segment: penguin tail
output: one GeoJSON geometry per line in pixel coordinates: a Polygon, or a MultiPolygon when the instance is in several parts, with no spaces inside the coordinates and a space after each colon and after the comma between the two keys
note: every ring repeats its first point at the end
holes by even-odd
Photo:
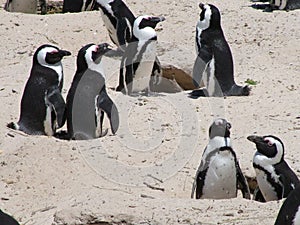
{"type": "Polygon", "coordinates": [[[18,130],[19,127],[18,124],[15,123],[15,122],[11,122],[7,124],[7,127],[11,129],[18,130]]]}
{"type": "Polygon", "coordinates": [[[249,96],[250,94],[251,88],[247,85],[243,87],[242,90],[242,96],[249,96]]]}

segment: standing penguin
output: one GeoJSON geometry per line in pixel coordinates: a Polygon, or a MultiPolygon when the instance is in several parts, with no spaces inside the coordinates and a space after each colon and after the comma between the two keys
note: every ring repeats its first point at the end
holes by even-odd
{"type": "Polygon", "coordinates": [[[96,0],[64,0],[63,3],[63,13],[71,12],[70,13],[85,11],[89,11],[97,9],[97,5],[96,0]]]}
{"type": "Polygon", "coordinates": [[[89,44],[80,49],[77,58],[77,70],[67,96],[67,105],[66,109],[68,134],[70,139],[83,140],[97,138],[105,135],[106,133],[102,131],[102,127],[104,116],[104,112],[106,113],[110,121],[112,133],[115,134],[119,125],[119,118],[117,108],[106,92],[105,79],[105,75],[101,65],[101,59],[104,54],[109,51],[108,44],[104,43],[99,45],[89,44]]]}
{"type": "Polygon", "coordinates": [[[196,199],[221,199],[236,198],[238,186],[241,190],[244,198],[250,199],[250,191],[246,180],[241,170],[235,153],[232,147],[230,137],[230,132],[231,124],[224,119],[216,119],[209,128],[209,142],[203,153],[201,162],[196,174],[192,189],[191,198],[194,198],[194,193],[196,190],[196,199]]]}
{"type": "Polygon", "coordinates": [[[51,136],[55,133],[57,129],[63,126],[65,121],[64,113],[65,109],[65,102],[61,94],[63,83],[63,69],[61,59],[72,54],[68,51],[62,50],[54,46],[46,44],[39,47],[34,54],[32,67],[30,75],[25,87],[21,102],[21,111],[19,121],[16,123],[12,122],[7,125],[10,128],[23,131],[28,134],[37,135],[47,135],[51,136]]]}
{"type": "MultiPolygon", "coordinates": [[[[101,10],[102,18],[105,25],[108,31],[110,37],[113,43],[118,46],[118,50],[124,54],[126,48],[129,42],[136,41],[132,39],[133,33],[133,28],[136,18],[128,7],[123,0],[97,0],[98,5],[101,10]]],[[[156,57],[153,66],[151,74],[150,84],[150,88],[156,89],[154,88],[159,85],[162,78],[162,70],[160,62],[157,56],[156,57]]],[[[121,62],[121,67],[125,66],[121,62]]],[[[118,82],[121,83],[121,81],[118,82]]]]}
{"type": "Polygon", "coordinates": [[[290,193],[284,202],[281,207],[274,225],[300,225],[300,186],[297,186],[294,190],[290,192],[290,193]]]}
{"type": "Polygon", "coordinates": [[[148,93],[150,92],[149,84],[150,86],[150,77],[156,57],[156,51],[157,37],[156,33],[154,29],[158,23],[166,19],[163,17],[158,17],[150,16],[144,15],[146,16],[140,16],[135,19],[132,31],[132,35],[131,40],[126,48],[126,49],[121,61],[119,81],[119,85],[116,90],[121,91],[125,94],[139,93],[145,91],[148,93]]]}
{"type": "MultiPolygon", "coordinates": [[[[296,188],[300,183],[298,178],[291,168],[289,166],[284,159],[284,146],[282,141],[277,137],[270,135],[264,136],[260,136],[252,135],[247,137],[248,140],[255,143],[257,151],[255,153],[253,159],[253,166],[255,170],[259,189],[258,194],[263,196],[264,200],[267,201],[278,200],[287,197],[290,192],[296,188]]],[[[254,196],[255,201],[257,196],[254,196]]]]}
{"type": "Polygon", "coordinates": [[[196,45],[197,57],[194,64],[193,73],[194,86],[199,87],[202,79],[206,88],[192,91],[190,94],[191,97],[208,96],[246,96],[250,94],[250,89],[247,85],[243,87],[236,84],[234,80],[234,70],[232,54],[221,27],[221,16],[218,8],[213,5],[200,3],[199,6],[201,10],[200,17],[196,27],[196,45]]]}

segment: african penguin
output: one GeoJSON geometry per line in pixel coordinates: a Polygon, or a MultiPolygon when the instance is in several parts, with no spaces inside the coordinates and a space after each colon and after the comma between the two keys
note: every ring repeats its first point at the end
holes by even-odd
{"type": "Polygon", "coordinates": [[[97,5],[96,0],[64,0],[63,3],[63,13],[67,13],[68,12],[72,13],[76,12],[89,11],[98,9],[97,5]]]}
{"type": "Polygon", "coordinates": [[[192,189],[191,198],[193,198],[196,190],[196,199],[225,199],[237,197],[237,189],[240,188],[245,199],[250,199],[250,191],[246,180],[240,168],[235,152],[232,147],[230,137],[230,132],[231,124],[224,119],[215,119],[209,129],[209,142],[203,153],[201,162],[196,174],[192,189]]]}
{"type": "Polygon", "coordinates": [[[250,94],[250,89],[247,85],[243,87],[236,84],[234,80],[234,71],[232,54],[221,27],[221,16],[218,8],[213,5],[200,3],[199,6],[201,10],[200,17],[196,27],[196,47],[197,57],[194,64],[193,71],[194,86],[199,87],[202,80],[207,88],[195,90],[190,93],[190,97],[195,98],[202,96],[246,96],[250,94]]]}
{"type": "Polygon", "coordinates": [[[265,201],[278,200],[287,197],[289,193],[297,187],[300,183],[298,178],[291,168],[289,166],[284,159],[284,145],[282,141],[277,137],[270,135],[264,136],[260,136],[252,135],[247,137],[248,140],[255,143],[257,151],[255,153],[253,159],[253,166],[255,170],[259,189],[265,201]]]}
{"type": "Polygon", "coordinates": [[[77,60],[77,69],[67,96],[66,106],[67,122],[68,134],[70,139],[83,140],[97,138],[106,135],[107,131],[103,132],[102,127],[104,116],[104,112],[106,113],[110,121],[112,133],[115,134],[119,125],[119,121],[118,110],[106,91],[105,80],[105,75],[101,63],[102,56],[110,50],[107,43],[104,43],[99,45],[89,44],[81,48],[78,53],[77,60]]]}
{"type": "MultiPolygon", "coordinates": [[[[119,52],[123,55],[127,46],[130,41],[136,41],[132,39],[133,33],[133,28],[136,18],[128,7],[123,0],[97,0],[102,15],[102,19],[108,31],[110,37],[112,41],[118,48],[119,52]]],[[[157,56],[156,57],[153,66],[151,74],[150,83],[150,88],[155,89],[156,86],[159,85],[162,78],[162,70],[160,62],[157,56]]],[[[115,53],[112,50],[111,53],[115,53]]],[[[118,56],[118,50],[116,53],[118,56]]],[[[121,67],[123,66],[121,62],[121,67]]],[[[119,85],[121,82],[119,80],[119,85]]],[[[121,91],[120,89],[116,91],[121,91]]]]}
{"type": "Polygon", "coordinates": [[[114,44],[118,46],[120,50],[124,52],[128,41],[130,41],[133,23],[134,23],[135,17],[124,1],[120,0],[96,0],[99,6],[103,21],[105,26],[108,31],[110,38],[114,44]]]}
{"type": "Polygon", "coordinates": [[[19,225],[19,223],[11,216],[5,213],[0,209],[0,225],[19,225]]]}
{"type": "Polygon", "coordinates": [[[274,10],[284,10],[288,11],[291,10],[300,9],[300,0],[260,0],[252,0],[252,2],[269,2],[269,4],[256,4],[252,5],[253,8],[258,9],[263,9],[263,11],[267,12],[271,12],[274,10]]]}
{"type": "MultiPolygon", "coordinates": [[[[29,13],[36,14],[37,12],[37,2],[38,0],[7,0],[7,1],[4,7],[5,10],[11,12],[16,12],[29,13]]],[[[40,7],[41,9],[41,14],[46,14],[47,12],[47,7],[46,0],[39,0],[40,7]]]]}
{"type": "Polygon", "coordinates": [[[150,84],[150,77],[156,57],[156,51],[157,37],[156,33],[154,29],[158,23],[166,19],[163,17],[159,17],[151,16],[143,15],[145,16],[140,16],[135,19],[132,31],[132,35],[131,40],[128,44],[125,51],[121,61],[119,81],[119,85],[116,89],[117,91],[121,91],[125,94],[131,95],[134,93],[138,93],[145,92],[149,94],[150,90],[149,86],[150,84]]]}
{"type": "Polygon", "coordinates": [[[300,225],[300,186],[297,186],[294,190],[290,192],[286,199],[283,203],[280,209],[278,214],[274,225],[300,225]]]}
{"type": "Polygon", "coordinates": [[[21,109],[19,121],[16,123],[12,122],[7,125],[10,128],[23,131],[28,134],[37,135],[44,135],[53,136],[56,130],[64,125],[65,121],[64,113],[65,109],[65,102],[61,94],[63,83],[63,67],[61,61],[63,57],[71,55],[70,51],[63,50],[51,45],[46,44],[39,47],[34,54],[33,59],[32,67],[29,78],[26,84],[21,101],[21,109]]]}

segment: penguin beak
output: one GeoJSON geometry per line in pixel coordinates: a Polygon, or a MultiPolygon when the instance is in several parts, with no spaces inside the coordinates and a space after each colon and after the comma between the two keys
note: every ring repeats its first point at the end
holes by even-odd
{"type": "Polygon", "coordinates": [[[256,144],[263,143],[264,143],[264,141],[263,137],[255,135],[251,135],[247,137],[248,140],[256,144]]]}
{"type": "Polygon", "coordinates": [[[202,11],[204,8],[204,4],[203,3],[199,3],[199,7],[202,11]]]}
{"type": "Polygon", "coordinates": [[[229,131],[231,128],[231,124],[228,122],[227,121],[226,127],[229,131]]]}
{"type": "Polygon", "coordinates": [[[52,64],[59,63],[57,62],[61,61],[64,56],[68,56],[72,54],[68,51],[64,50],[57,50],[59,51],[49,52],[46,54],[46,58],[45,59],[47,63],[52,64]]]}
{"type": "Polygon", "coordinates": [[[98,45],[97,44],[97,48],[95,52],[92,52],[92,58],[94,62],[98,64],[100,62],[101,58],[101,56],[102,56],[109,51],[113,49],[109,48],[110,45],[107,43],[103,43],[98,45]]]}
{"type": "Polygon", "coordinates": [[[163,16],[159,17],[151,17],[150,20],[155,23],[157,23],[161,22],[165,20],[165,17],[161,17],[163,16]]]}
{"type": "Polygon", "coordinates": [[[98,45],[98,49],[97,52],[103,55],[107,52],[113,49],[109,48],[111,46],[107,43],[103,43],[98,45]]]}
{"type": "Polygon", "coordinates": [[[71,52],[64,50],[59,50],[58,54],[62,57],[61,58],[65,56],[70,56],[71,54],[71,52]]]}

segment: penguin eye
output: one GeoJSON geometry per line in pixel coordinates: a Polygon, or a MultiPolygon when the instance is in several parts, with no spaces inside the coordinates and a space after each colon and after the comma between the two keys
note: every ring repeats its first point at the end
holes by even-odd
{"type": "Polygon", "coordinates": [[[268,146],[272,147],[273,145],[274,144],[270,141],[268,140],[264,140],[267,142],[268,146]]]}

